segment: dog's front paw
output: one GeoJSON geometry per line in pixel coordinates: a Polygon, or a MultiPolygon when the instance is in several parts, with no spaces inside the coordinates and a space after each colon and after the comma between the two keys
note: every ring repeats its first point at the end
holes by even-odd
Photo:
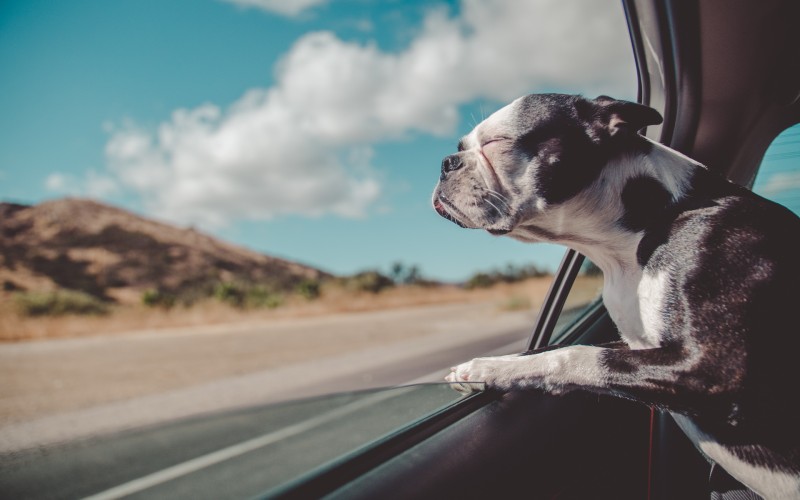
{"type": "Polygon", "coordinates": [[[445,380],[451,383],[455,389],[465,393],[465,389],[474,390],[474,387],[480,386],[493,389],[506,390],[510,388],[508,382],[507,377],[503,376],[508,367],[508,360],[504,357],[499,357],[495,358],[477,358],[452,368],[445,380]]]}

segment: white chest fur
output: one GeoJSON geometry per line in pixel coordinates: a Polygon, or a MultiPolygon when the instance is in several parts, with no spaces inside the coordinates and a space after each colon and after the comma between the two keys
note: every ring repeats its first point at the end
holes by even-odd
{"type": "Polygon", "coordinates": [[[659,347],[664,331],[664,324],[662,313],[669,280],[666,273],[643,273],[640,268],[635,270],[622,273],[609,273],[605,278],[603,293],[604,303],[612,319],[617,326],[621,336],[632,349],[642,349],[659,347]]]}

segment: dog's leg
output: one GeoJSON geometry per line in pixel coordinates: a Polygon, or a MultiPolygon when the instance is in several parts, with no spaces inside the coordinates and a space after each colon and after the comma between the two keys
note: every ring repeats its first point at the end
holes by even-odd
{"type": "Polygon", "coordinates": [[[715,380],[709,373],[714,370],[705,370],[701,373],[692,373],[692,366],[702,366],[695,360],[689,361],[680,346],[671,346],[652,349],[630,350],[615,342],[613,348],[597,346],[571,346],[524,356],[492,358],[478,358],[453,368],[447,380],[454,383],[473,382],[483,382],[490,388],[505,390],[540,388],[553,393],[561,393],[575,389],[584,389],[598,393],[620,395],[632,397],[644,403],[680,411],[692,410],[678,405],[678,401],[685,402],[697,400],[696,395],[706,398],[730,393],[737,382],[721,378],[715,380]]]}
{"type": "Polygon", "coordinates": [[[558,349],[548,349],[527,355],[477,358],[453,368],[445,380],[452,383],[471,382],[483,382],[490,388],[504,391],[534,388],[539,388],[556,393],[562,392],[573,386],[604,387],[606,378],[600,359],[601,347],[585,346],[570,346],[558,349]]]}

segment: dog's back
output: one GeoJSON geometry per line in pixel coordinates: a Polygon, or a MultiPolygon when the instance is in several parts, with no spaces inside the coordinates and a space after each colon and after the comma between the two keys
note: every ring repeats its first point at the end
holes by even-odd
{"type": "Polygon", "coordinates": [[[676,336],[690,361],[703,367],[702,371],[687,370],[686,379],[678,384],[698,384],[704,388],[704,395],[694,402],[688,394],[675,393],[674,409],[686,407],[699,431],[707,434],[747,464],[800,475],[800,429],[794,409],[800,407],[800,396],[794,386],[800,378],[797,356],[800,351],[800,332],[794,308],[800,306],[800,219],[785,208],[700,170],[692,184],[694,191],[673,209],[671,215],[647,228],[636,255],[647,273],[666,273],[672,283],[668,304],[662,311],[664,321],[672,332],[679,328],[691,329],[691,334],[676,336]]]}

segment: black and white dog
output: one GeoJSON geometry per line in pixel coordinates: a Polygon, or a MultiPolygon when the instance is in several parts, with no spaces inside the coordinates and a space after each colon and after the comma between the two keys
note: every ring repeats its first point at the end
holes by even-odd
{"type": "Polygon", "coordinates": [[[592,101],[579,96],[547,94],[522,97],[488,117],[459,142],[458,153],[445,157],[432,203],[439,214],[465,228],[478,228],[527,242],[555,242],[574,248],[596,263],[604,273],[603,301],[624,342],[598,346],[571,346],[523,355],[475,359],[452,369],[448,382],[485,382],[489,387],[502,390],[537,388],[556,393],[579,389],[625,397],[672,411],[684,431],[707,457],[757,493],[767,498],[800,498],[800,399],[797,384],[800,380],[800,317],[793,309],[800,306],[800,220],[788,210],[718,177],[697,162],[637,134],[637,130],[663,120],[655,109],[602,96],[592,101]]]}

